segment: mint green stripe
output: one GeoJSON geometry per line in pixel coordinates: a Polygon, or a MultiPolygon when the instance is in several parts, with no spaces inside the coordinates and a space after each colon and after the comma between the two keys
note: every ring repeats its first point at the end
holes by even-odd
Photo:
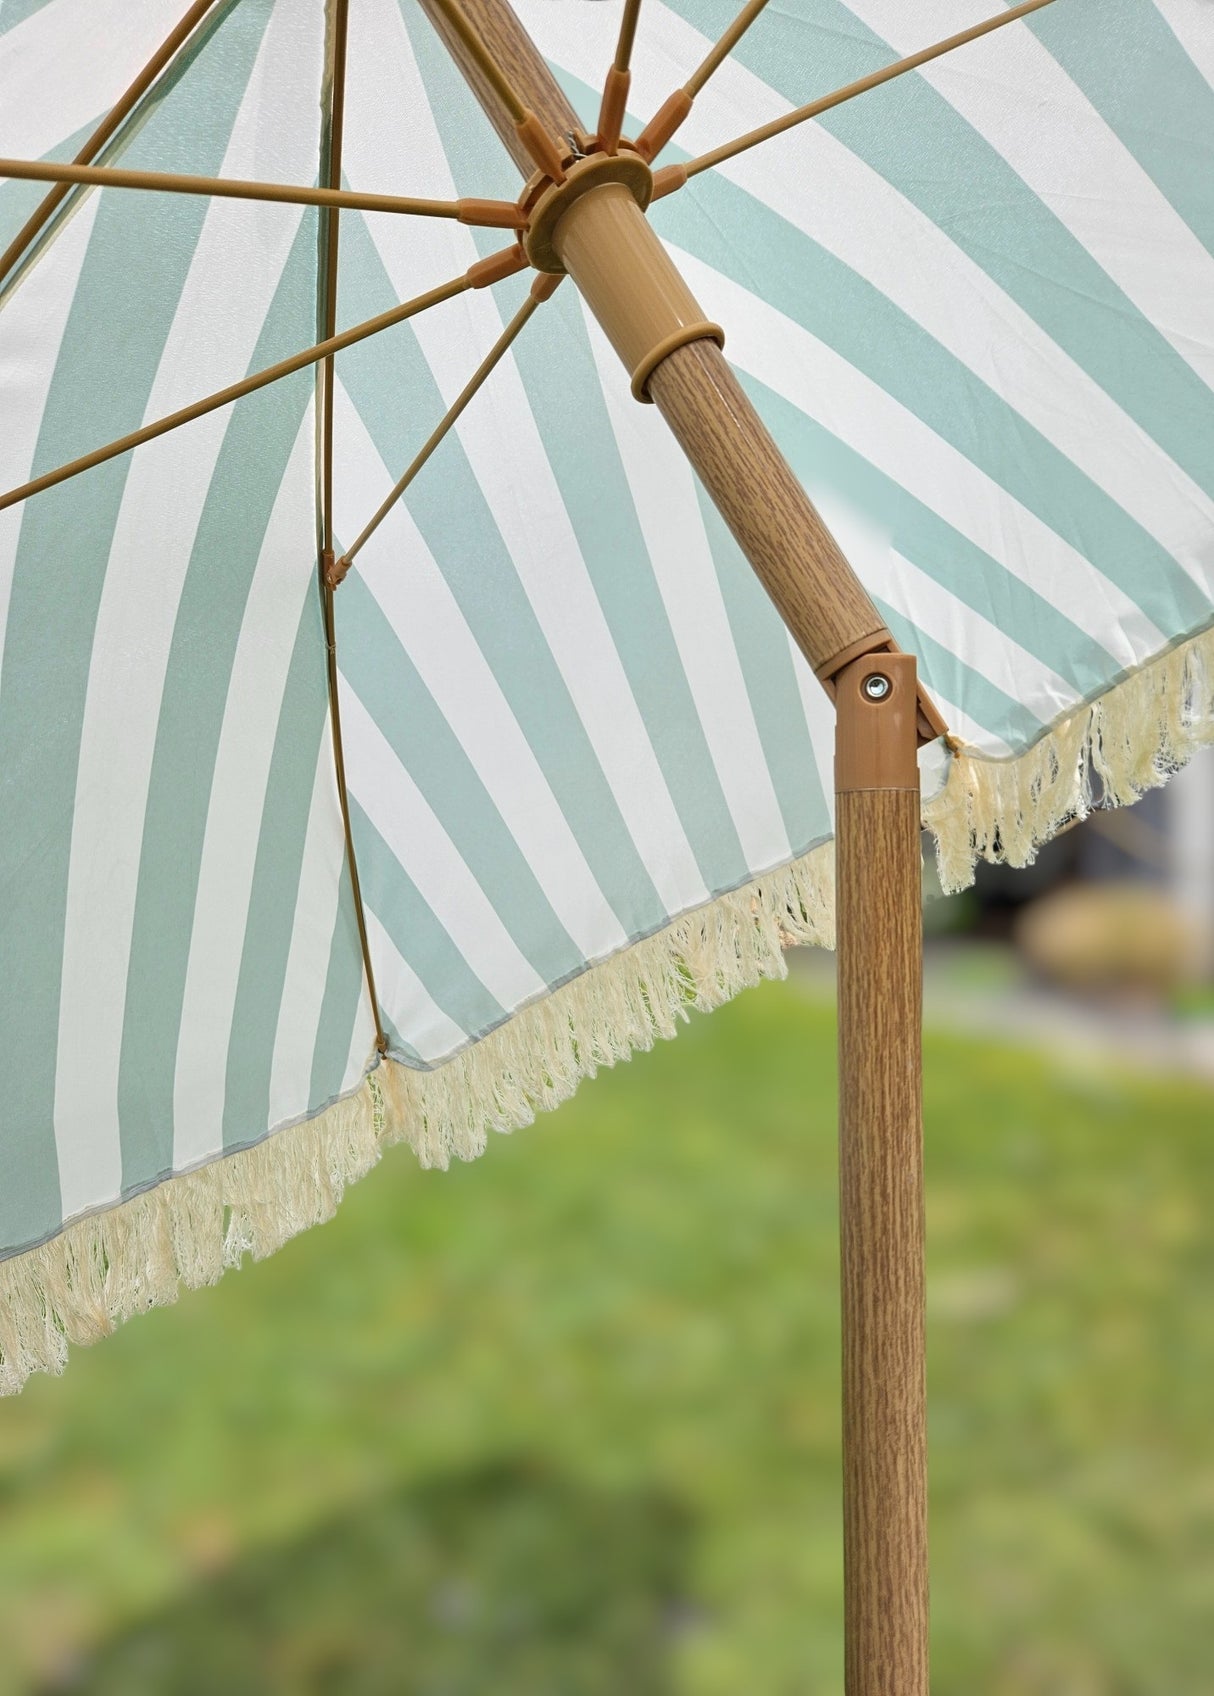
{"type": "Polygon", "coordinates": [[[279,714],[278,730],[269,771],[249,903],[227,1060],[224,1120],[224,1147],[246,1143],[263,1134],[270,1124],[270,1089],[275,1041],[286,979],[320,745],[329,734],[324,638],[317,593],[309,593],[303,609],[279,714]]]}
{"type": "Polygon", "coordinates": [[[567,284],[516,343],[516,359],[583,557],[663,775],[706,887],[714,892],[734,887],[747,871],[746,861],[678,650],[611,425],[575,291],[567,284]]]}
{"type": "MultiPolygon", "coordinates": [[[[816,119],[948,234],[949,239],[1009,295],[1206,492],[1214,495],[1214,411],[1207,386],[1062,223],[1001,157],[921,76],[911,75],[816,119]]],[[[897,57],[895,50],[832,0],[824,0],[811,23],[771,8],[738,46],[737,58],[795,104],[866,74],[897,57]]],[[[689,16],[688,0],[676,0],[675,9],[689,16]]],[[[770,159],[776,169],[780,142],[774,142],[770,159]]],[[[709,28],[697,0],[696,22],[709,28]]],[[[1204,131],[1214,147],[1214,124],[1204,131]]],[[[1074,0],[1060,9],[1070,17],[1074,0]]]]}
{"type": "MultiPolygon", "coordinates": [[[[51,190],[51,184],[6,178],[0,181],[0,250],[5,247],[51,190]]],[[[62,163],[73,159],[96,126],[94,122],[83,127],[39,157],[45,162],[62,163]]]]}
{"type": "Polygon", "coordinates": [[[744,286],[754,286],[751,254],[763,253],[763,295],[770,305],[807,329],[878,384],[1047,524],[1135,601],[1164,632],[1189,627],[1201,618],[1207,601],[1171,555],[1073,463],[892,301],[836,258],[723,179],[713,178],[659,204],[661,232],[744,286]]]}
{"type": "Polygon", "coordinates": [[[1214,254],[1214,93],[1150,0],[1068,0],[1028,20],[1031,28],[1150,177],[1207,250],[1214,254]]]}
{"type": "MultiPolygon", "coordinates": [[[[406,504],[526,737],[603,893],[626,933],[640,934],[662,922],[664,907],[633,841],[494,520],[455,434],[451,435],[409,491],[406,504]]],[[[404,326],[349,350],[340,363],[341,377],[386,466],[396,475],[407,464],[446,408],[410,327],[404,326]]],[[[342,241],[348,267],[343,317],[360,318],[382,310],[395,299],[361,219],[351,219],[342,241]]],[[[485,350],[468,348],[470,373],[485,350]]],[[[409,561],[402,556],[399,568],[407,581],[409,561]]]]}
{"type": "MultiPolygon", "coordinates": [[[[286,466],[312,393],[312,374],[306,370],[256,393],[234,407],[206,497],[181,595],[167,670],[148,794],[126,996],[125,1026],[119,1084],[124,1184],[138,1184],[169,1168],[172,1156],[174,1067],[189,958],[195,898],[211,796],[211,784],[238,639],[257,560],[286,466]]],[[[305,215],[249,366],[256,369],[307,343],[315,311],[316,220],[305,215]]]]}
{"type": "MultiPolygon", "coordinates": [[[[351,796],[350,815],[364,900],[438,1008],[469,1037],[479,1036],[503,1021],[509,1014],[485,986],[356,799],[351,796]]],[[[402,1010],[394,1009],[398,1022],[402,1010]]]]}
{"type": "Polygon", "coordinates": [[[45,6],[51,0],[0,0],[0,36],[20,23],[24,22],[45,6]]]}
{"type": "Polygon", "coordinates": [[[797,857],[831,834],[831,817],[809,734],[785,626],[714,505],[697,481],[697,494],[724,602],[760,738],[793,855],[797,857]]]}
{"type": "MultiPolygon", "coordinates": [[[[129,461],[124,456],[34,498],[24,509],[0,683],[0,768],[4,817],[20,821],[20,840],[11,831],[0,836],[0,945],[4,1042],[0,1047],[0,1098],[5,1104],[4,1168],[0,1173],[0,1241],[9,1246],[34,1241],[61,1223],[52,1118],[68,863],[82,720],[97,610],[129,461]]],[[[183,197],[152,206],[149,196],[102,195],[52,384],[35,457],[37,473],[140,424],[207,206],[183,197]]],[[[217,170],[264,26],[263,7],[238,10],[215,41],[189,122],[183,122],[171,101],[131,148],[134,162],[202,172],[217,170]]],[[[171,1073],[172,1049],[158,1060],[171,1073]]]]}
{"type": "Polygon", "coordinates": [[[330,1101],[340,1093],[361,1007],[369,1004],[356,914],[348,874],[343,864],[340,896],[335,919],[313,1059],[308,1100],[315,1106],[330,1101]]]}
{"type": "Polygon", "coordinates": [[[337,603],[338,641],[344,675],[358,677],[352,687],[439,820],[522,954],[546,982],[554,982],[580,967],[582,956],[561,922],[469,758],[363,580],[356,571],[346,581],[337,603]]]}

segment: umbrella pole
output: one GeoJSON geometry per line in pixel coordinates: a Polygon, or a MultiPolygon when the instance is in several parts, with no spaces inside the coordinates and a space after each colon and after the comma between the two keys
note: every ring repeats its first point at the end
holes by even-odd
{"type": "MultiPolygon", "coordinates": [[[[632,376],[634,394],[657,405],[817,675],[838,699],[838,839],[844,1380],[846,1665],[848,1696],[927,1696],[927,1649],[922,1186],[919,1031],[921,962],[917,745],[943,729],[929,700],[917,697],[914,659],[895,652],[889,630],[765,429],[719,349],[720,330],[705,319],[628,185],[627,161],[569,156],[550,188],[535,182],[526,248],[537,268],[567,270],[632,376]],[[879,675],[890,687],[879,697],[865,681],[879,675]]],[[[555,137],[578,141],[577,118],[507,0],[419,0],[522,173],[532,171],[531,118],[555,137]],[[509,82],[508,103],[495,85],[509,82]]]]}
{"type": "Polygon", "coordinates": [[[864,656],[837,677],[836,775],[841,1279],[842,1290],[845,1656],[847,1696],[928,1696],[928,1599],[921,1023],[922,931],[914,657],[893,654],[864,656]]]}

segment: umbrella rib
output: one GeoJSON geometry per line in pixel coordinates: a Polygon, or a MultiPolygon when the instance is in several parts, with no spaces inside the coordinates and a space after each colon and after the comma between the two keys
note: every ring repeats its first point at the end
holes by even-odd
{"type": "Polygon", "coordinates": [[[333,564],[333,587],[341,583],[356,556],[399,500],[501,360],[540,304],[550,297],[564,276],[543,273],[537,276],[526,299],[388,495],[351,545],[333,564]]]}
{"type": "Polygon", "coordinates": [[[767,0],[749,0],[680,89],[670,96],[637,137],[636,148],[648,160],[655,158],[672,138],[691,111],[696,96],[732,51],[767,4],[767,0]]]}
{"type": "Polygon", "coordinates": [[[433,0],[434,7],[466,51],[476,70],[502,105],[520,140],[538,169],[556,184],[566,180],[560,147],[538,116],[527,107],[514,86],[457,0],[433,0]]]}
{"type": "Polygon", "coordinates": [[[479,71],[502,104],[516,126],[522,124],[527,115],[527,108],[510,80],[489,51],[481,37],[456,0],[436,0],[438,8],[467,51],[479,71]]]}
{"type": "MultiPolygon", "coordinates": [[[[217,0],[195,0],[191,6],[82,146],[74,162],[77,166],[90,164],[113,136],[194,32],[197,25],[217,0]]],[[[0,282],[4,281],[34,240],[39,235],[69,192],[70,181],[57,177],[54,186],[38,205],[0,257],[0,282]]]]}
{"type": "MultiPolygon", "coordinates": [[[[334,771],[344,836],[344,850],[360,943],[365,981],[375,1029],[376,1052],[386,1054],[388,1043],[381,1016],[351,821],[342,729],[333,591],[328,570],[333,544],[333,447],[334,355],[329,352],[317,366],[321,411],[321,474],[319,488],[322,548],[318,571],[326,652],[326,674],[334,771]]],[[[330,187],[337,188],[341,181],[347,58],[348,0],[336,0],[333,13],[326,172],[330,187]]],[[[317,278],[324,291],[320,319],[325,341],[334,339],[336,328],[340,210],[334,205],[325,211],[324,265],[317,278]]]]}
{"type": "Polygon", "coordinates": [[[620,73],[629,72],[641,0],[625,0],[617,42],[613,68],[620,73]]]}
{"type": "Polygon", "coordinates": [[[614,59],[604,86],[597,131],[599,143],[605,153],[616,154],[621,136],[621,129],[631,82],[630,64],[641,0],[625,0],[614,59]]]}
{"type": "Polygon", "coordinates": [[[1,495],[0,510],[7,508],[208,413],[236,401],[258,389],[316,363],[451,298],[469,288],[484,287],[527,267],[527,260],[520,247],[513,246],[474,264],[467,272],[427,292],[245,378],[1,495]]]}
{"type": "Polygon", "coordinates": [[[335,185],[318,187],[88,165],[0,158],[0,178],[46,181],[65,186],[88,185],[293,204],[326,208],[372,211],[451,219],[474,225],[509,229],[522,227],[526,218],[512,202],[480,199],[444,200],[347,191],[335,185]]]}
{"type": "Polygon", "coordinates": [[[707,82],[731,52],[767,4],[767,0],[749,0],[732,23],[713,46],[700,64],[684,84],[684,91],[693,101],[707,82]]]}
{"type": "Polygon", "coordinates": [[[1022,3],[899,60],[720,146],[671,169],[682,181],[714,167],[763,142],[900,76],[1048,5],[1053,0],[1026,0],[1022,3]]]}

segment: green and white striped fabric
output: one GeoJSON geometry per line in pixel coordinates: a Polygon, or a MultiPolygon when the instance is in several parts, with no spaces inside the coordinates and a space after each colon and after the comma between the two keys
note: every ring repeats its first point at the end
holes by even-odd
{"type": "MultiPolygon", "coordinates": [[[[321,1217],[392,1136],[439,1164],[558,1100],[581,1077],[780,965],[781,943],[829,938],[832,716],[826,700],[654,410],[634,404],[622,370],[568,283],[539,312],[336,593],[341,706],[352,824],[388,1059],[379,1063],[347,866],[331,739],[318,576],[318,378],[310,368],[0,513],[0,1372],[7,1388],[120,1319],[321,1217]]],[[[1214,15],[1207,0],[1060,0],[1054,5],[697,178],[651,213],[757,407],[923,676],[953,735],[924,754],[926,812],[956,882],[981,850],[1019,857],[1085,803],[1092,769],[1113,799],[1129,799],[1212,733],[1207,631],[1214,620],[1214,15]]],[[[77,190],[0,292],[0,485],[10,488],[318,340],[323,333],[323,216],[303,207],[107,190],[77,190]]],[[[322,0],[220,0],[102,157],[131,167],[312,184],[327,170],[333,8],[322,0]]],[[[519,178],[414,0],[358,0],[350,8],[343,167],[349,187],[400,194],[516,197],[519,178]]],[[[334,414],[335,536],[348,546],[493,342],[527,286],[524,277],[456,298],[339,356],[334,414]]],[[[765,11],[706,89],[667,157],[683,159],[987,16],[994,0],[785,0],[765,11]]],[[[69,160],[182,15],[183,0],[0,0],[0,155],[69,160]]],[[[456,275],[503,240],[452,222],[343,213],[337,322],[349,326],[456,275]]],[[[735,15],[734,0],[645,0],[633,64],[633,134],[735,15]]],[[[517,9],[592,130],[619,9],[597,0],[519,0],[517,9]]],[[[0,247],[21,227],[45,185],[0,185],[0,247]]]]}

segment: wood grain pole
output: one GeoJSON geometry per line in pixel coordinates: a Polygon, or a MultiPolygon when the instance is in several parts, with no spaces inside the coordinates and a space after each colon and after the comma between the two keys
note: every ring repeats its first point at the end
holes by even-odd
{"type": "Polygon", "coordinates": [[[722,330],[707,319],[646,219],[648,169],[633,153],[575,157],[591,143],[507,0],[457,0],[521,101],[569,150],[559,185],[538,182],[516,115],[506,110],[450,19],[451,0],[420,0],[524,177],[531,176],[531,225],[523,243],[537,269],[569,272],[629,372],[637,399],[655,402],[827,692],[837,695],[841,1212],[844,1356],[845,1634],[848,1696],[927,1696],[927,1582],[920,1049],[921,967],[917,741],[944,728],[917,691],[914,658],[896,653],[878,612],[752,407],[721,351],[722,330]],[[878,699],[866,681],[879,675],[889,687],[878,699]]]}
{"type": "Polygon", "coordinates": [[[836,700],[836,813],[841,1263],[843,1358],[845,1660],[847,1696],[925,1696],[928,1689],[928,1596],[924,1229],[921,1030],[922,960],[919,775],[916,754],[916,667],[911,654],[863,656],[838,674],[836,700]]]}

